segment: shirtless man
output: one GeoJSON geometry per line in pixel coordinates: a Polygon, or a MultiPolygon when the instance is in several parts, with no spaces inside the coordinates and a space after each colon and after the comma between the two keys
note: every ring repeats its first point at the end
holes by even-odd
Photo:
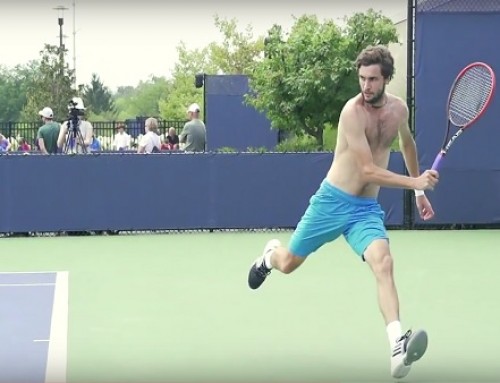
{"type": "Polygon", "coordinates": [[[292,236],[288,248],[283,246],[275,239],[267,243],[262,254],[251,267],[248,278],[249,288],[258,289],[274,268],[287,275],[297,269],[309,255],[325,244],[343,235],[356,254],[370,266],[377,283],[379,308],[384,318],[391,351],[391,375],[398,379],[408,375],[411,364],[422,357],[427,347],[427,333],[422,330],[403,334],[399,317],[399,300],[393,276],[393,261],[384,224],[384,213],[377,201],[380,187],[415,189],[416,203],[420,215],[425,221],[435,216],[432,207],[423,191],[434,188],[438,181],[437,171],[428,170],[420,175],[417,158],[416,146],[408,125],[408,108],[402,100],[385,92],[385,87],[393,77],[394,61],[386,46],[367,47],[360,53],[356,62],[361,93],[348,101],[341,112],[338,129],[338,140],[332,165],[326,177],[315,194],[292,236]],[[400,147],[410,176],[400,175],[387,170],[390,154],[390,147],[395,137],[399,136],[400,147]]]}

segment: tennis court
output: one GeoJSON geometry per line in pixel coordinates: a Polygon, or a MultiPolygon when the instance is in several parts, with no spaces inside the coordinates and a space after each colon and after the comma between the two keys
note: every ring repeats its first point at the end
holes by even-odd
{"type": "MultiPolygon", "coordinates": [[[[367,267],[360,262],[342,239],[322,248],[295,273],[285,276],[275,272],[260,290],[250,291],[246,282],[249,266],[269,238],[276,237],[286,243],[291,233],[282,231],[262,233],[238,232],[115,236],[24,238],[2,239],[1,315],[3,323],[19,324],[0,331],[2,350],[1,382],[24,382],[63,381],[66,374],[69,382],[391,382],[387,338],[376,300],[373,277],[367,267]],[[67,322],[67,339],[60,339],[64,334],[64,318],[67,322]],[[54,319],[59,324],[49,331],[54,319]],[[50,346],[56,351],[50,358],[50,346]],[[50,366],[54,374],[46,374],[50,366]]],[[[497,297],[500,285],[498,276],[500,237],[497,231],[390,231],[400,296],[403,327],[426,328],[430,338],[428,352],[404,381],[410,382],[491,382],[500,380],[498,357],[500,311],[497,297]]]]}

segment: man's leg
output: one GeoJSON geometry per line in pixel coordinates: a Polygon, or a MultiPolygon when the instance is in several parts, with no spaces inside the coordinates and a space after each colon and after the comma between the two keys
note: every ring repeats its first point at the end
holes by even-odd
{"type": "Polygon", "coordinates": [[[390,252],[388,241],[385,239],[375,239],[367,248],[364,254],[364,258],[371,268],[376,280],[378,296],[379,307],[385,321],[388,338],[392,352],[391,359],[391,373],[394,378],[402,378],[409,373],[411,364],[421,358],[425,352],[427,347],[427,334],[421,330],[414,333],[410,331],[402,335],[399,313],[399,301],[393,273],[393,259],[390,252]]]}
{"type": "Polygon", "coordinates": [[[276,269],[285,274],[289,274],[295,270],[305,261],[306,257],[300,257],[294,255],[276,239],[273,239],[266,244],[262,255],[253,265],[250,271],[248,279],[249,286],[253,289],[257,289],[263,283],[265,279],[270,273],[272,269],[276,269]]]}
{"type": "Polygon", "coordinates": [[[364,258],[370,267],[375,277],[377,285],[378,300],[380,311],[384,318],[387,329],[390,345],[392,348],[402,333],[399,315],[399,300],[393,274],[393,261],[387,240],[383,239],[377,239],[369,245],[364,254],[364,258]]]}

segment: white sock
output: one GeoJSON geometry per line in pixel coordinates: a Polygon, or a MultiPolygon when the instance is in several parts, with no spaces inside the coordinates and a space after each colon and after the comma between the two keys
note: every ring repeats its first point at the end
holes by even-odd
{"type": "Polygon", "coordinates": [[[271,260],[272,255],[274,252],[274,248],[273,250],[267,251],[264,255],[264,259],[265,265],[268,269],[272,269],[272,265],[271,260]]]}
{"type": "Polygon", "coordinates": [[[400,321],[393,321],[387,325],[386,329],[391,349],[394,347],[397,341],[401,336],[402,334],[402,330],[400,321]]]}

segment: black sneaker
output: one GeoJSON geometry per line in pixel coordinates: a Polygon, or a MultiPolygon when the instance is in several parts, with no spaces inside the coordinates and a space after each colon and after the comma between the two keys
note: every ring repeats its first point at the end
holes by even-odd
{"type": "Polygon", "coordinates": [[[268,242],[265,247],[263,253],[254,263],[251,268],[249,272],[248,279],[248,284],[251,289],[256,289],[260,287],[266,278],[271,272],[272,269],[267,268],[265,264],[264,257],[268,252],[273,251],[277,247],[281,245],[278,240],[275,239],[268,242]]]}

